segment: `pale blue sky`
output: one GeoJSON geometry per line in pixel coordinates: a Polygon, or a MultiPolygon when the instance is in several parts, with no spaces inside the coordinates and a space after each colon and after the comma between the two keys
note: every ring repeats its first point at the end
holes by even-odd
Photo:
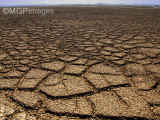
{"type": "Polygon", "coordinates": [[[36,4],[73,4],[77,3],[86,4],[103,3],[118,4],[118,3],[131,4],[136,4],[134,3],[143,4],[160,4],[160,0],[0,0],[0,5],[21,5],[36,4]]]}

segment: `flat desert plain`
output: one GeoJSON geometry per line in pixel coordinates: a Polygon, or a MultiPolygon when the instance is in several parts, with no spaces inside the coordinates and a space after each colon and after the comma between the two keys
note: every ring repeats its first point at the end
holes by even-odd
{"type": "Polygon", "coordinates": [[[159,119],[160,113],[160,9],[149,7],[130,7],[84,6],[59,6],[55,7],[36,7],[40,9],[45,8],[54,9],[54,14],[50,15],[16,14],[13,15],[0,13],[0,119],[3,120],[110,120],[114,119],[119,120],[136,120],[159,119]]]}

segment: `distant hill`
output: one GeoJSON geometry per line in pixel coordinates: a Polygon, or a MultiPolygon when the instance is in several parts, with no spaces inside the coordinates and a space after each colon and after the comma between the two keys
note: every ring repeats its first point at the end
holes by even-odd
{"type": "Polygon", "coordinates": [[[98,6],[153,6],[160,7],[160,3],[159,5],[153,4],[123,4],[125,3],[116,4],[102,3],[97,3],[95,4],[35,4],[21,5],[0,5],[0,7],[20,7],[24,6],[22,7],[31,6],[77,6],[82,5],[86,6],[84,5],[89,6],[87,5],[95,6],[93,5],[98,6]]]}

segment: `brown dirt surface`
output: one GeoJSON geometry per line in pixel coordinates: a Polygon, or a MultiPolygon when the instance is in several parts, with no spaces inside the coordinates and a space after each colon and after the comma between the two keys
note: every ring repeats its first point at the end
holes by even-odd
{"type": "Polygon", "coordinates": [[[32,15],[28,14],[20,15],[17,14],[13,15],[10,14],[6,15],[0,12],[0,120],[110,120],[114,119],[119,120],[135,120],[160,119],[160,9],[137,7],[92,7],[72,6],[64,7],[44,7],[54,9],[55,13],[52,15],[32,15]]]}

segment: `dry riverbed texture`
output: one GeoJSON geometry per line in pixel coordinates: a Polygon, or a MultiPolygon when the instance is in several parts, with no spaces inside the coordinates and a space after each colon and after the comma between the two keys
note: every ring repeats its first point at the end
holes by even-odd
{"type": "Polygon", "coordinates": [[[118,119],[123,120],[142,119],[159,119],[160,111],[160,9],[137,7],[132,8],[122,7],[50,7],[55,9],[55,14],[43,16],[41,15],[5,15],[0,12],[0,120],[83,120],[103,120],[118,119]]]}

